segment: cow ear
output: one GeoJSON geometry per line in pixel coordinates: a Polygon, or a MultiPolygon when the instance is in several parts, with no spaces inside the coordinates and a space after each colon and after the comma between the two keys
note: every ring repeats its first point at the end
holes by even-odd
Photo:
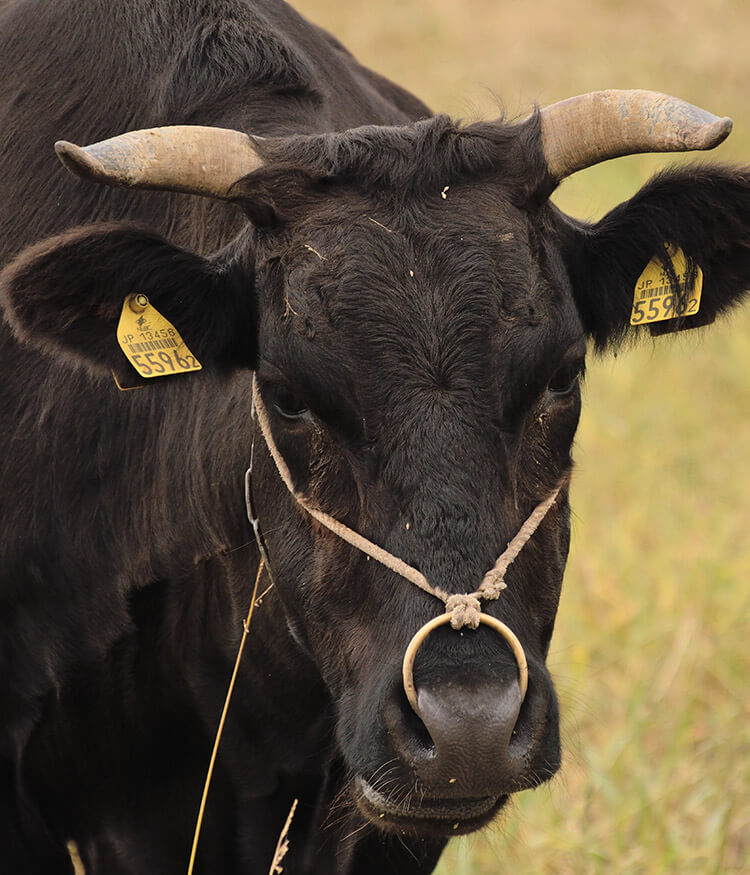
{"type": "MultiPolygon", "coordinates": [[[[568,223],[563,232],[565,256],[578,306],[585,328],[600,349],[615,344],[632,332],[642,331],[645,325],[631,326],[635,290],[642,273],[652,259],[662,257],[667,245],[683,252],[688,269],[688,294],[696,266],[703,276],[701,299],[696,314],[649,324],[653,333],[696,327],[712,322],[717,315],[742,301],[750,287],[750,171],[717,166],[694,166],[668,171],[654,178],[631,199],[619,205],[597,223],[587,227],[568,223]]],[[[679,277],[670,268],[667,275],[673,277],[669,291],[684,292],[679,285],[679,277]]]]}
{"type": "Polygon", "coordinates": [[[6,318],[20,339],[51,353],[88,364],[93,370],[123,372],[131,370],[117,341],[117,330],[125,299],[134,294],[145,294],[155,309],[173,325],[201,365],[255,366],[256,353],[254,306],[248,273],[225,253],[208,259],[176,246],[155,234],[126,225],[98,225],[78,228],[26,249],[0,273],[0,298],[6,318]]]}

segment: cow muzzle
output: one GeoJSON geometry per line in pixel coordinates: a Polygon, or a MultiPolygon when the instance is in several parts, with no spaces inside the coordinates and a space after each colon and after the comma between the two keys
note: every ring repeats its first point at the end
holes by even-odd
{"type": "MultiPolygon", "coordinates": [[[[403,691],[394,683],[382,706],[383,722],[381,741],[382,766],[354,780],[354,795],[362,813],[381,828],[408,829],[418,833],[447,836],[471,832],[484,826],[495,816],[510,794],[539,785],[558,770],[560,756],[556,698],[547,671],[535,664],[526,698],[522,698],[517,672],[506,646],[500,658],[488,661],[478,670],[469,659],[464,670],[457,673],[447,664],[441,669],[431,653],[424,661],[433,668],[426,670],[417,665],[416,708],[406,701],[403,691]]],[[[483,649],[497,653],[489,630],[484,631],[483,649]]]]}

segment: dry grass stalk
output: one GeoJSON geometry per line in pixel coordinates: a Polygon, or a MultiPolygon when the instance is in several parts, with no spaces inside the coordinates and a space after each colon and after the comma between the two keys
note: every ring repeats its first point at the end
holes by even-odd
{"type": "Polygon", "coordinates": [[[282,862],[288,851],[289,845],[288,834],[299,800],[295,798],[291,807],[287,818],[278,840],[270,870],[268,875],[282,875],[283,871],[282,862]]]}
{"type": "Polygon", "coordinates": [[[187,872],[187,875],[192,875],[194,867],[207,799],[221,738],[239,669],[255,606],[259,582],[264,569],[264,559],[261,557],[256,576],[247,616],[243,622],[243,634],[240,641],[234,666],[218,727],[213,748],[198,814],[187,872]]]}

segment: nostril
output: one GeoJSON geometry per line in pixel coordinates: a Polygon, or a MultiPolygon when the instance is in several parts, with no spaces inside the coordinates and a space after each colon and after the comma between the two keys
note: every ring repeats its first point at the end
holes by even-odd
{"type": "Polygon", "coordinates": [[[400,698],[402,699],[401,706],[403,731],[415,749],[415,753],[424,758],[430,758],[435,756],[435,743],[427,727],[419,714],[414,711],[403,693],[400,698]]]}

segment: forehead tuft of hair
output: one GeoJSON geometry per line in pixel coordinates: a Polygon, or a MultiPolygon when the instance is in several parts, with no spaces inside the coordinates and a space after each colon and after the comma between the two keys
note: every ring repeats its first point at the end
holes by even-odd
{"type": "Polygon", "coordinates": [[[536,112],[521,122],[513,124],[503,121],[479,122],[464,126],[443,114],[404,126],[367,126],[334,133],[291,137],[280,140],[260,141],[258,145],[269,171],[285,169],[300,171],[316,179],[349,183],[365,193],[390,192],[411,195],[424,191],[441,191],[447,185],[464,180],[496,179],[500,181],[521,201],[539,192],[548,196],[551,185],[541,146],[541,120],[536,112]]]}

